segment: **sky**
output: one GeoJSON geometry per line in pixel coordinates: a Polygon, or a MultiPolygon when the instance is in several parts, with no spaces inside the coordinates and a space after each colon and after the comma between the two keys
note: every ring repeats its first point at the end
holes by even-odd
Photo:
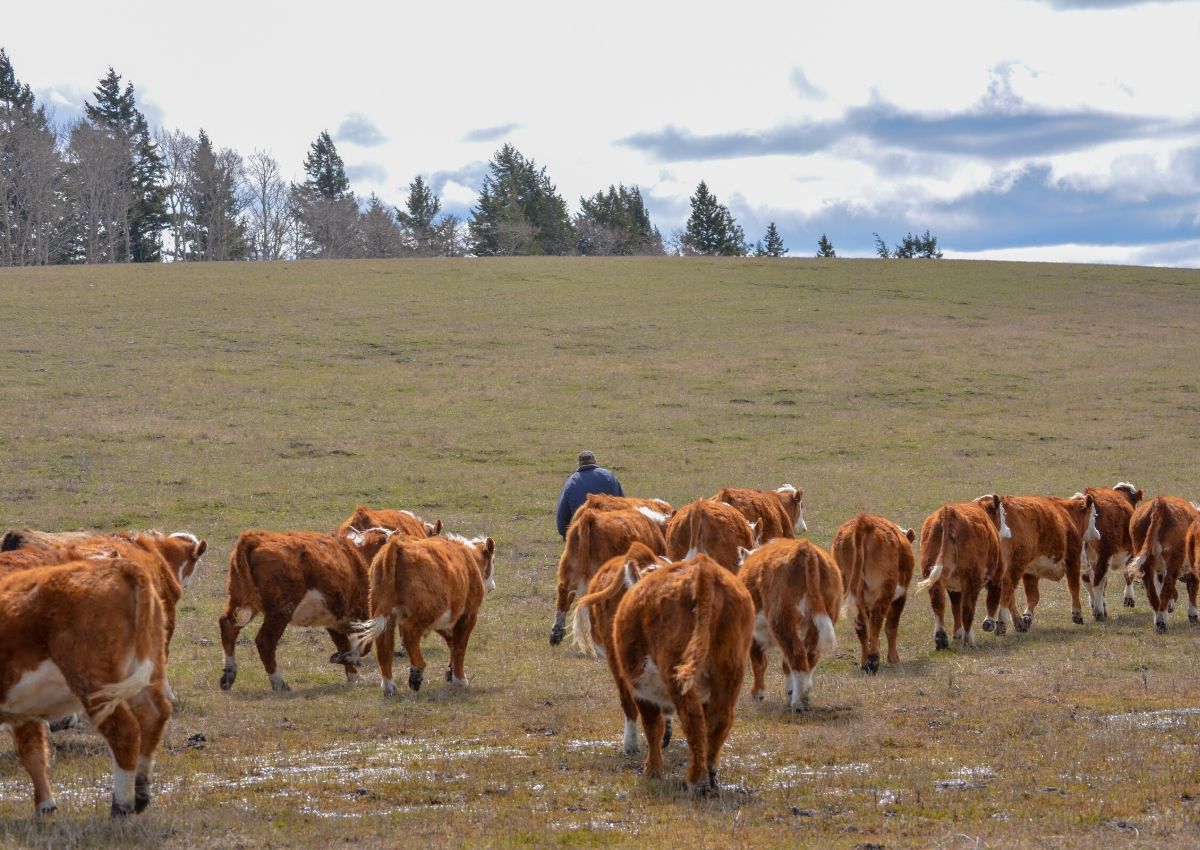
{"type": "Polygon", "coordinates": [[[110,66],[133,86],[139,107],[153,126],[207,133],[217,147],[272,153],[287,178],[301,180],[303,159],[322,130],[331,133],[356,193],[401,207],[417,174],[431,184],[446,210],[468,219],[492,156],[507,141],[545,171],[569,207],[613,184],[638,185],[653,221],[668,241],[685,226],[696,185],[703,180],[754,243],[774,221],[791,256],[811,256],[824,233],[840,256],[873,256],[876,233],[890,246],[928,229],[948,258],[1200,267],[1200,0],[946,0],[726,3],[606,0],[425,3],[208,0],[204,5],[121,2],[119,15],[102,3],[13,3],[0,38],[17,74],[64,124],[77,116],[110,66]]]}

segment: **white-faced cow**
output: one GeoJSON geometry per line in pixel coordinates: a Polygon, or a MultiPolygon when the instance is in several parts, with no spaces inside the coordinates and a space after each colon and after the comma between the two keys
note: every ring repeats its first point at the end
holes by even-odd
{"type": "Polygon", "coordinates": [[[355,510],[333,533],[343,537],[355,532],[363,532],[372,528],[382,528],[416,538],[438,535],[443,527],[440,519],[430,523],[408,510],[371,508],[366,505],[358,505],[355,510]]]}
{"type": "Polygon", "coordinates": [[[568,528],[557,569],[556,615],[550,636],[550,645],[557,646],[566,635],[566,616],[575,598],[586,593],[589,580],[603,563],[626,552],[634,542],[641,542],[657,554],[664,554],[666,546],[661,523],[662,515],[646,506],[609,510],[588,507],[584,504],[577,510],[568,528]]]}
{"type": "Polygon", "coordinates": [[[752,696],[759,700],[765,699],[765,674],[768,648],[779,647],[782,656],[790,707],[794,711],[809,710],[814,669],[822,654],[829,654],[836,648],[835,625],[841,607],[843,588],[841,573],[829,553],[806,539],[778,538],[751,552],[746,552],[738,576],[748,589],[754,602],[756,617],[750,656],[753,674],[752,696]]]}
{"type": "MultiPolygon", "coordinates": [[[[1001,539],[1001,571],[999,577],[999,598],[991,591],[988,598],[988,623],[1000,623],[996,633],[1003,633],[1005,626],[1011,623],[1019,631],[1027,631],[1031,625],[1040,596],[1038,580],[1060,581],[1065,576],[1072,603],[1072,622],[1083,624],[1080,590],[1083,545],[1099,538],[1095,523],[1094,499],[1090,495],[1069,499],[1054,497],[1005,495],[1001,497],[1001,505],[1010,535],[1001,539]],[[1018,612],[1015,600],[1015,589],[1018,582],[1023,583],[1027,604],[1024,613],[1018,612]]],[[[992,510],[990,515],[1000,531],[1000,518],[992,510]]]]}
{"type": "Polygon", "coordinates": [[[1188,618],[1193,623],[1200,621],[1200,612],[1197,608],[1198,566],[1189,556],[1186,539],[1190,527],[1200,515],[1196,505],[1186,499],[1160,495],[1138,507],[1131,518],[1130,531],[1135,554],[1127,566],[1127,575],[1142,580],[1154,617],[1155,630],[1163,634],[1167,629],[1166,614],[1173,609],[1176,596],[1176,582],[1181,579],[1185,581],[1189,597],[1188,618]]]}
{"type": "Polygon", "coordinates": [[[451,654],[445,681],[465,688],[468,683],[464,666],[465,654],[484,596],[496,587],[493,571],[494,542],[489,536],[469,540],[457,535],[419,539],[394,536],[373,559],[370,572],[369,619],[354,624],[354,647],[357,654],[365,654],[374,642],[385,696],[394,696],[398,691],[392,677],[394,631],[398,628],[411,663],[408,682],[413,691],[421,689],[426,663],[421,650],[421,638],[430,631],[436,631],[445,641],[451,654]]]}
{"type": "Polygon", "coordinates": [[[880,661],[880,633],[886,629],[889,665],[898,663],[898,624],[907,600],[907,592],[915,564],[912,543],[915,537],[913,529],[903,529],[884,517],[860,514],[839,527],[834,538],[832,553],[842,571],[845,583],[845,612],[853,624],[861,645],[861,669],[872,674],[877,673],[880,661]]]}
{"type": "Polygon", "coordinates": [[[1090,596],[1095,620],[1101,622],[1107,620],[1106,590],[1110,574],[1115,574],[1125,579],[1124,605],[1134,607],[1134,598],[1131,579],[1125,575],[1125,567],[1133,551],[1133,546],[1129,528],[1134,509],[1142,498],[1144,492],[1128,482],[1119,482],[1111,488],[1089,487],[1076,494],[1076,498],[1091,495],[1096,512],[1095,525],[1099,538],[1085,541],[1081,574],[1082,581],[1090,596]]]}
{"type": "MultiPolygon", "coordinates": [[[[637,727],[638,714],[632,693],[625,687],[614,650],[613,625],[617,609],[627,590],[635,581],[626,582],[628,570],[634,581],[647,571],[659,568],[670,563],[640,542],[634,542],[625,554],[608,560],[596,572],[588,584],[588,593],[577,600],[572,629],[575,644],[584,654],[605,658],[617,688],[625,720],[623,747],[628,755],[638,750],[637,727]]],[[[665,737],[669,739],[671,727],[667,724],[665,737]]]]}
{"type": "MultiPolygon", "coordinates": [[[[614,625],[614,647],[624,688],[634,695],[647,743],[644,776],[661,778],[664,774],[663,741],[666,715],[677,714],[690,750],[686,778],[689,789],[700,794],[716,788],[720,751],[732,727],[736,702],[742,686],[746,659],[753,639],[754,603],[739,578],[705,555],[699,553],[685,561],[644,573],[626,593],[618,608],[614,625]]],[[[636,579],[630,569],[629,581],[636,579]]]]}
{"type": "Polygon", "coordinates": [[[950,647],[945,628],[945,602],[948,593],[953,616],[954,638],[969,646],[976,645],[972,627],[979,594],[990,577],[998,582],[1000,565],[1000,538],[985,503],[994,511],[1001,511],[999,496],[988,496],[972,502],[947,504],[927,517],[922,526],[920,537],[922,579],[917,586],[918,591],[929,591],[935,629],[935,648],[939,650],[950,647]]]}
{"type": "Polygon", "coordinates": [[[346,536],[310,531],[279,532],[248,530],[239,535],[231,554],[227,588],[227,603],[219,623],[225,658],[220,684],[224,691],[232,687],[237,675],[235,650],[238,634],[257,614],[264,616],[254,641],[274,691],[290,690],[276,666],[276,647],[287,626],[325,627],[338,650],[329,661],[343,664],[347,680],[356,680],[358,656],[352,650],[348,634],[351,621],[365,619],[368,611],[368,573],[370,561],[390,535],[381,529],[346,536]]]}
{"type": "Polygon", "coordinates": [[[15,571],[0,579],[0,723],[11,728],[19,759],[33,780],[35,809],[40,816],[57,809],[48,777],[48,721],[81,711],[109,745],[113,762],[112,816],[122,816],[144,810],[150,801],[150,777],[154,756],[171,713],[163,682],[166,663],[163,605],[144,567],[124,558],[103,558],[15,571]]]}
{"type": "Polygon", "coordinates": [[[803,515],[803,492],[788,483],[775,490],[760,490],[726,487],[713,496],[713,500],[726,503],[738,509],[758,531],[759,540],[766,541],[780,537],[792,538],[808,530],[803,515]]]}

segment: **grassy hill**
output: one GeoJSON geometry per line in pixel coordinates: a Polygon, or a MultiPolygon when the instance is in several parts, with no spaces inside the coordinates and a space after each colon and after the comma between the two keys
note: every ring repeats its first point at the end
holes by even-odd
{"type": "MultiPolygon", "coordinates": [[[[154,808],[129,828],[105,824],[109,762],[97,737],[67,732],[52,770],[61,809],[54,824],[32,827],[28,779],[10,751],[0,754],[0,843],[59,847],[75,845],[249,846],[366,843],[694,846],[742,844],[793,846],[1153,846],[1200,841],[1198,634],[1177,610],[1165,637],[1153,636],[1147,604],[1125,610],[1109,585],[1110,623],[1072,626],[1065,588],[1046,586],[1032,634],[982,637],[979,650],[934,653],[928,599],[913,595],[901,626],[901,664],[870,680],[857,671],[858,644],[849,623],[838,623],[839,653],[817,667],[813,713],[788,715],[774,656],[765,705],[744,698],[724,758],[722,798],[692,802],[670,783],[645,783],[620,750],[620,713],[605,664],[548,645],[556,556],[553,504],[582,447],[618,473],[628,493],[684,503],[725,486],[803,487],[811,539],[827,547],[838,524],[865,510],[913,527],[940,504],[994,492],[1060,495],[1130,479],[1146,491],[1198,498],[1200,271],[959,261],[540,259],[198,265],[0,270],[0,302],[7,308],[0,344],[0,489],[6,526],[187,529],[207,539],[210,551],[183,602],[172,654],[172,682],[182,700],[159,758],[154,808]],[[371,662],[363,670],[370,687],[346,688],[322,630],[288,630],[280,664],[294,691],[272,694],[251,645],[239,647],[241,674],[232,693],[217,690],[222,658],[216,629],[229,550],[241,529],[331,529],[359,503],[409,508],[455,532],[496,538],[498,591],[487,600],[466,661],[473,687],[463,694],[437,682],[384,703],[371,662]]],[[[436,636],[428,641],[431,669],[446,657],[436,636]]],[[[679,776],[686,753],[673,745],[668,766],[679,776]]]]}

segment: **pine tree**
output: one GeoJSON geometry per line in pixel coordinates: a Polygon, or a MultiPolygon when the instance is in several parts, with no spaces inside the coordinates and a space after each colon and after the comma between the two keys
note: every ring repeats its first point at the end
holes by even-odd
{"type": "Polygon", "coordinates": [[[309,175],[304,185],[321,198],[332,201],[342,200],[350,196],[350,188],[343,161],[337,151],[333,141],[327,131],[323,131],[312,144],[304,163],[304,170],[309,175]]]}
{"type": "Polygon", "coordinates": [[[590,198],[580,198],[581,211],[575,219],[579,253],[587,255],[642,255],[663,253],[661,235],[651,222],[638,186],[627,189],[624,185],[617,187],[611,185],[606,192],[598,192],[590,198]]]}
{"type": "Polygon", "coordinates": [[[396,209],[395,215],[413,252],[426,257],[441,253],[438,249],[438,228],[435,220],[441,208],[440,200],[419,174],[409,185],[409,191],[404,210],[396,209]]]}
{"type": "Polygon", "coordinates": [[[485,256],[511,253],[560,255],[572,253],[575,245],[575,233],[564,201],[548,178],[545,167],[538,169],[534,161],[525,159],[511,144],[505,144],[492,160],[469,224],[474,254],[485,256]]]}
{"type": "Polygon", "coordinates": [[[361,214],[361,229],[363,237],[363,256],[370,258],[395,258],[401,256],[403,247],[401,229],[397,223],[393,209],[386,206],[373,192],[369,197],[367,209],[361,214]]]}
{"type": "Polygon", "coordinates": [[[763,241],[756,244],[755,251],[755,256],[776,257],[783,257],[788,253],[788,249],[784,246],[783,241],[778,232],[774,221],[770,222],[763,241]]]}
{"type": "Polygon", "coordinates": [[[124,188],[128,193],[123,221],[108,222],[108,226],[118,230],[108,262],[158,262],[161,258],[161,231],[168,221],[165,204],[166,193],[163,160],[155,145],[144,115],[137,108],[132,83],[121,89],[121,78],[111,66],[94,93],[95,104],[85,102],[85,114],[87,121],[120,144],[127,153],[127,174],[124,188]]]}
{"type": "Polygon", "coordinates": [[[818,243],[818,247],[816,257],[823,258],[836,258],[836,253],[833,244],[830,242],[825,233],[823,233],[818,243]]]}
{"type": "Polygon", "coordinates": [[[245,225],[240,214],[245,204],[239,187],[243,178],[241,157],[229,148],[216,153],[207,134],[201,129],[189,170],[186,207],[190,210],[190,225],[186,230],[190,259],[215,261],[245,258],[248,250],[245,225]]]}
{"type": "Polygon", "coordinates": [[[890,250],[885,241],[880,237],[878,233],[873,233],[875,240],[875,251],[877,256],[882,259],[889,259],[892,255],[890,250]]]}
{"type": "Polygon", "coordinates": [[[681,248],[687,253],[711,256],[745,256],[747,252],[742,228],[737,225],[727,207],[719,203],[715,196],[711,194],[705,182],[700,181],[695,194],[690,199],[692,211],[681,239],[681,248]]]}

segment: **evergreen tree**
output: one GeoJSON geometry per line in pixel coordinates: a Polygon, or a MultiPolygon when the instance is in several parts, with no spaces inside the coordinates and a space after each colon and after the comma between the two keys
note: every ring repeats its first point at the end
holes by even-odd
{"type": "Polygon", "coordinates": [[[58,140],[46,117],[44,107],[38,105],[28,85],[19,83],[5,50],[0,47],[0,265],[42,265],[66,261],[70,238],[70,222],[66,197],[65,164],[58,147],[58,140]]]}
{"type": "Polygon", "coordinates": [[[321,198],[332,201],[342,200],[350,196],[350,185],[345,173],[344,164],[327,130],[322,132],[310,147],[310,151],[304,162],[304,170],[309,175],[304,185],[321,198]]]}
{"type": "Polygon", "coordinates": [[[873,233],[875,240],[875,251],[877,256],[882,259],[887,259],[891,258],[891,252],[885,241],[880,237],[878,233],[873,233]]]}
{"type": "Polygon", "coordinates": [[[575,236],[565,203],[546,174],[546,168],[538,169],[534,161],[525,159],[512,145],[506,143],[489,164],[489,173],[485,176],[479,199],[469,224],[474,253],[483,256],[511,253],[561,255],[571,253],[574,248],[575,236]]]}
{"type": "Polygon", "coordinates": [[[685,253],[713,256],[745,256],[747,252],[742,228],[736,224],[728,208],[718,202],[715,196],[711,194],[705,182],[701,181],[691,199],[691,213],[681,240],[681,248],[685,253]]]}
{"type": "Polygon", "coordinates": [[[827,237],[825,233],[823,233],[818,243],[818,247],[816,257],[823,258],[836,258],[836,253],[832,244],[827,237]]]}
{"type": "Polygon", "coordinates": [[[623,185],[617,187],[611,185],[606,192],[598,192],[590,198],[580,198],[581,211],[575,218],[578,252],[587,255],[638,255],[663,253],[661,234],[651,222],[638,186],[628,189],[623,185]]]}
{"type": "Polygon", "coordinates": [[[396,209],[395,214],[403,231],[411,250],[418,255],[430,256],[439,254],[437,217],[441,206],[440,200],[419,174],[409,185],[409,191],[404,210],[396,209]]]}
{"type": "Polygon", "coordinates": [[[939,259],[943,257],[943,253],[937,248],[937,238],[927,229],[924,234],[918,235],[909,232],[903,238],[890,252],[881,238],[876,233],[876,254],[882,258],[911,259],[939,259]]]}
{"type": "Polygon", "coordinates": [[[85,115],[88,122],[120,144],[127,154],[127,177],[123,188],[127,192],[123,221],[106,223],[118,231],[119,237],[113,243],[113,255],[105,258],[110,262],[158,262],[161,258],[161,232],[168,220],[165,204],[164,166],[144,116],[137,108],[132,83],[121,88],[121,77],[111,67],[94,92],[95,104],[85,102],[85,115]]]}
{"type": "Polygon", "coordinates": [[[240,214],[245,204],[240,184],[243,179],[241,157],[229,148],[216,153],[207,134],[201,128],[189,170],[186,207],[190,210],[190,226],[186,231],[189,244],[189,258],[201,260],[227,260],[244,258],[248,250],[245,227],[240,214]]]}
{"type": "Polygon", "coordinates": [[[363,256],[370,258],[395,258],[402,255],[403,246],[401,229],[398,225],[393,209],[386,206],[373,192],[369,197],[367,209],[361,214],[361,228],[363,240],[363,256]]]}
{"type": "Polygon", "coordinates": [[[778,232],[774,221],[770,222],[763,241],[756,244],[755,251],[755,256],[776,257],[783,257],[788,253],[788,249],[784,246],[783,241],[778,232]]]}

